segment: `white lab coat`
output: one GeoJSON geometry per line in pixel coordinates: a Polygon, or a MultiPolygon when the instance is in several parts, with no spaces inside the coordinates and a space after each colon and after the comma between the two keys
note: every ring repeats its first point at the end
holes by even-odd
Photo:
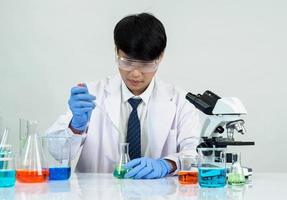
{"type": "MultiPolygon", "coordinates": [[[[83,145],[82,151],[76,167],[76,171],[81,172],[87,172],[110,173],[113,171],[115,163],[119,160],[119,152],[120,134],[117,127],[120,119],[121,87],[122,82],[120,75],[116,75],[97,82],[87,83],[88,90],[92,95],[96,96],[96,106],[91,115],[89,126],[87,134],[77,135],[72,133],[68,127],[72,117],[70,109],[66,114],[59,117],[58,119],[47,132],[48,135],[63,134],[72,136],[72,152],[73,158],[79,150],[81,145],[83,145]]],[[[171,85],[164,83],[155,77],[155,85],[149,101],[147,109],[148,136],[150,147],[151,157],[155,159],[164,158],[172,160],[179,166],[178,155],[182,152],[187,152],[196,155],[196,146],[198,145],[201,129],[198,110],[190,103],[185,98],[186,92],[171,85]]],[[[57,149],[53,151],[56,153],[57,149]]]]}

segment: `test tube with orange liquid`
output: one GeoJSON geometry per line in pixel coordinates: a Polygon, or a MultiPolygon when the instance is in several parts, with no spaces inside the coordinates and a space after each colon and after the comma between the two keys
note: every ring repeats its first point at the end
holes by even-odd
{"type": "Polygon", "coordinates": [[[192,155],[183,154],[179,156],[180,164],[180,169],[178,173],[178,179],[180,184],[197,184],[198,182],[198,176],[197,161],[196,157],[192,155]]]}

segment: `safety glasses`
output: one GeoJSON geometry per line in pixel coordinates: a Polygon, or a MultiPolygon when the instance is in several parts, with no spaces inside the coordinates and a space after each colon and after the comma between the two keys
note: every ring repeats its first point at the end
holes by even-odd
{"type": "Polygon", "coordinates": [[[129,58],[120,57],[117,53],[116,56],[116,60],[119,68],[126,71],[131,71],[135,69],[136,69],[142,72],[143,73],[149,73],[154,72],[156,71],[158,67],[159,61],[158,59],[151,61],[147,61],[128,59],[129,58]]]}

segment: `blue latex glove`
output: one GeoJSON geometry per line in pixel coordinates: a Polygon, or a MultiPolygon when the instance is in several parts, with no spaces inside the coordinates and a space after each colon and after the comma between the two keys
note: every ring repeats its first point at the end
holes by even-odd
{"type": "Polygon", "coordinates": [[[91,113],[94,108],[95,108],[95,104],[93,101],[96,99],[95,96],[89,94],[87,87],[85,84],[80,84],[77,86],[72,88],[71,91],[71,95],[69,100],[68,103],[73,114],[73,116],[70,125],[73,128],[80,131],[85,131],[87,124],[90,119],[91,113]]]}
{"type": "Polygon", "coordinates": [[[166,160],[162,159],[153,159],[145,157],[141,158],[138,158],[131,161],[126,164],[125,163],[125,168],[130,170],[126,173],[124,178],[144,179],[151,179],[160,178],[165,176],[171,172],[172,168],[170,164],[166,160]]]}

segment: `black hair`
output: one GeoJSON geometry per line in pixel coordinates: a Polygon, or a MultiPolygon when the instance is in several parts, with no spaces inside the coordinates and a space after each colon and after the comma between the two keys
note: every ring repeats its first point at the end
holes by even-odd
{"type": "Polygon", "coordinates": [[[167,39],[164,27],[162,23],[155,17],[151,14],[147,13],[142,13],[140,14],[130,15],[120,20],[116,25],[114,29],[114,40],[116,47],[116,51],[121,50],[130,57],[129,58],[147,61],[153,60],[159,57],[166,47],[167,39]]]}

